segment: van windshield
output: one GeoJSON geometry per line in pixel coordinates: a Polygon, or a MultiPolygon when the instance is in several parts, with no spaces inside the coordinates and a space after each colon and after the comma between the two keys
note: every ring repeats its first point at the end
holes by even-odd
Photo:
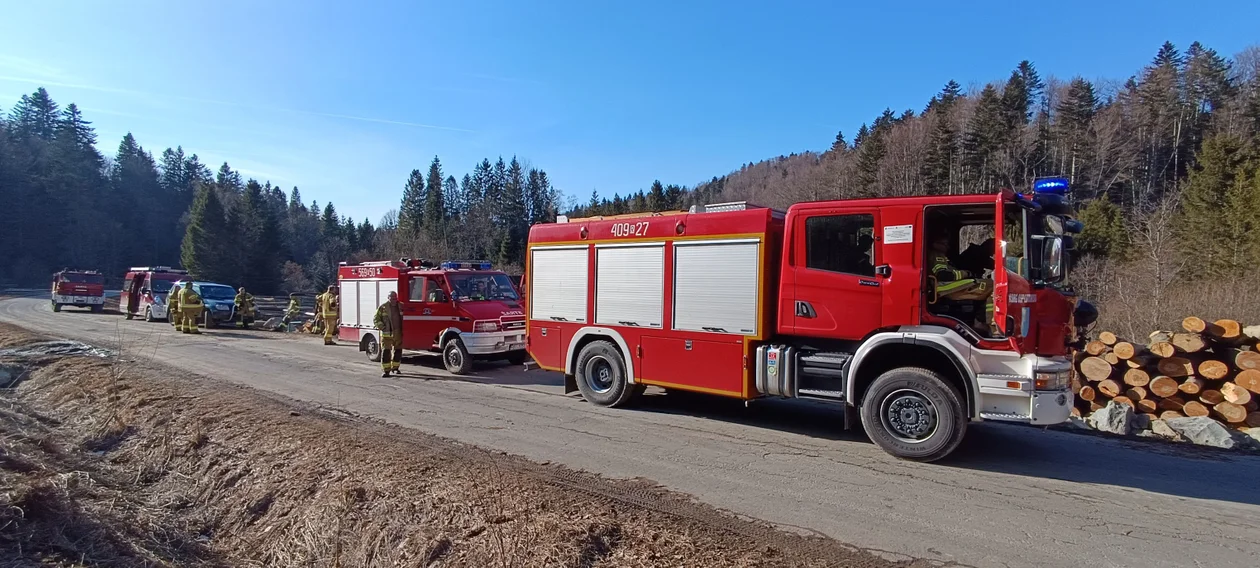
{"type": "Polygon", "coordinates": [[[518,300],[519,298],[510,279],[505,274],[456,274],[448,273],[447,277],[451,285],[453,298],[460,301],[509,300],[518,300]]]}
{"type": "Polygon", "coordinates": [[[204,284],[198,286],[199,290],[199,294],[203,299],[212,300],[231,300],[235,298],[236,291],[230,287],[222,285],[212,285],[204,284]]]}
{"type": "Polygon", "coordinates": [[[169,292],[173,283],[172,281],[167,280],[153,279],[151,282],[151,292],[157,294],[163,294],[169,292]]]}
{"type": "Polygon", "coordinates": [[[70,273],[64,273],[62,277],[64,282],[72,283],[93,284],[103,284],[104,282],[103,276],[98,274],[70,273]]]}

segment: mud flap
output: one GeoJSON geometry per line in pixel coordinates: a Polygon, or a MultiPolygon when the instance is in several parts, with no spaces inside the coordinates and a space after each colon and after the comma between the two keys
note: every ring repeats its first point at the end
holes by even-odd
{"type": "Polygon", "coordinates": [[[567,395],[578,391],[576,379],[574,375],[569,374],[565,374],[565,389],[564,393],[567,395]]]}
{"type": "Polygon", "coordinates": [[[849,403],[845,403],[843,411],[843,425],[845,430],[853,430],[854,424],[858,423],[857,416],[859,408],[853,404],[849,403]]]}

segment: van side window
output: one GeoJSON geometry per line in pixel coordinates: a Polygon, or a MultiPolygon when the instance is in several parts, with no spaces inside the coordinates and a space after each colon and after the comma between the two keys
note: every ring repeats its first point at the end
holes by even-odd
{"type": "Polygon", "coordinates": [[[806,237],[806,267],[812,269],[874,277],[874,217],[869,214],[849,214],[851,215],[817,216],[806,219],[805,227],[806,237]]]}

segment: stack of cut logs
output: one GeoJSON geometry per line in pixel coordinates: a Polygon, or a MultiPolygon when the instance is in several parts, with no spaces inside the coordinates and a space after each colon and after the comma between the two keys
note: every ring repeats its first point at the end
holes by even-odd
{"type": "Polygon", "coordinates": [[[1260,428],[1260,326],[1245,327],[1232,320],[1205,321],[1197,317],[1189,317],[1182,321],[1183,332],[1155,331],[1144,345],[1123,340],[1110,332],[1103,332],[1075,356],[1077,373],[1073,383],[1077,404],[1074,414],[1080,416],[1104,407],[1111,401],[1132,407],[1135,412],[1157,418],[1206,416],[1238,429],[1260,428]]]}

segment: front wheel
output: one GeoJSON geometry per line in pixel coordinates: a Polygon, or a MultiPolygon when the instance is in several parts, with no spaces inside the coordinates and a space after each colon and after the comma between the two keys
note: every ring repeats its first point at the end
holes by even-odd
{"type": "Polygon", "coordinates": [[[471,371],[472,367],[472,361],[466,348],[460,339],[455,338],[448,341],[443,350],[443,359],[446,369],[453,374],[458,375],[464,375],[471,371]]]}
{"type": "Polygon", "coordinates": [[[588,344],[580,351],[575,369],[575,377],[579,391],[587,401],[601,406],[616,407],[624,405],[631,401],[640,392],[628,381],[625,363],[619,350],[612,344],[606,341],[595,341],[588,344]]]}
{"type": "Polygon", "coordinates": [[[216,322],[210,311],[211,310],[205,310],[203,317],[204,319],[204,326],[207,330],[216,327],[216,322]]]}
{"type": "Polygon", "coordinates": [[[866,393],[861,405],[860,419],[867,435],[883,450],[901,459],[923,462],[932,462],[945,457],[957,448],[964,436],[967,424],[965,407],[957,391],[948,384],[940,374],[924,368],[898,368],[886,372],[875,380],[866,393]]]}
{"type": "Polygon", "coordinates": [[[154,323],[155,319],[152,313],[152,308],[146,308],[144,321],[148,323],[154,323]]]}

